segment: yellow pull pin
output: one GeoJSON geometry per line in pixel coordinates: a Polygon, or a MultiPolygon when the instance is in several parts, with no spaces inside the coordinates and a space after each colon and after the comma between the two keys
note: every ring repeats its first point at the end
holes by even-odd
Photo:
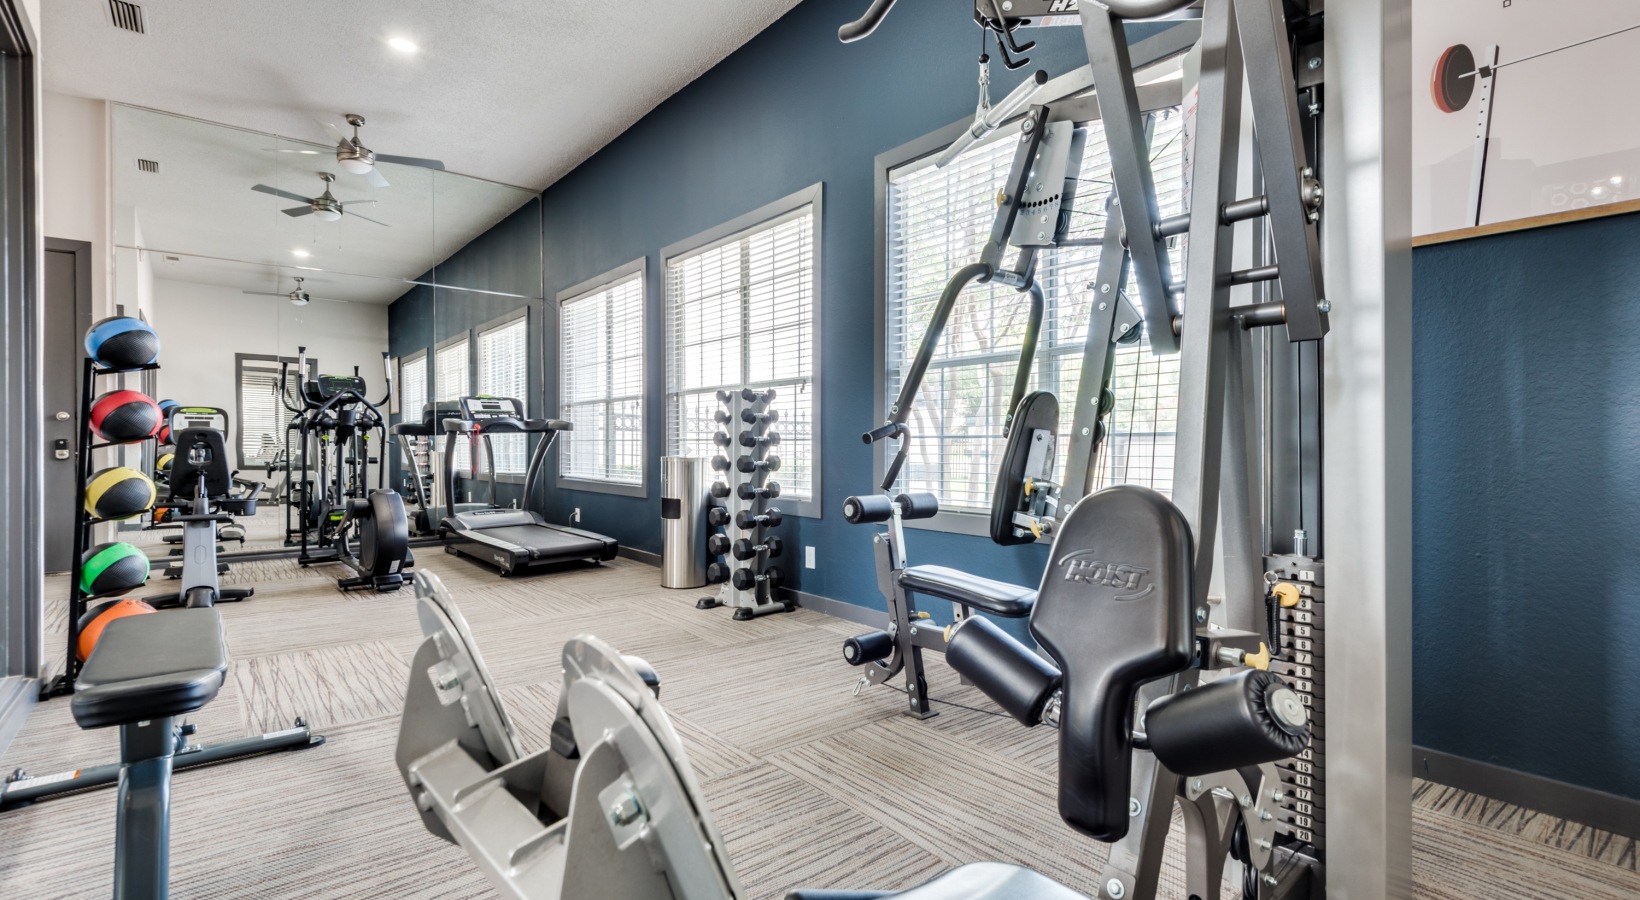
{"type": "Polygon", "coordinates": [[[1028,497],[1031,496],[1034,490],[1034,478],[1028,477],[1024,480],[1023,491],[1024,495],[1028,497]]]}
{"type": "Polygon", "coordinates": [[[916,618],[920,620],[925,619],[931,618],[931,614],[927,612],[921,611],[917,611],[916,618]]]}
{"type": "Polygon", "coordinates": [[[1043,532],[1042,525],[1037,520],[1032,520],[1029,527],[1035,538],[1041,539],[1043,532]]]}
{"type": "Polygon", "coordinates": [[[1285,582],[1274,584],[1272,594],[1276,597],[1283,608],[1292,608],[1299,605],[1301,597],[1301,591],[1297,585],[1285,582]]]}
{"type": "Polygon", "coordinates": [[[1243,658],[1243,664],[1248,667],[1261,670],[1268,671],[1271,659],[1271,655],[1266,644],[1261,641],[1259,654],[1245,654],[1243,658]]]}

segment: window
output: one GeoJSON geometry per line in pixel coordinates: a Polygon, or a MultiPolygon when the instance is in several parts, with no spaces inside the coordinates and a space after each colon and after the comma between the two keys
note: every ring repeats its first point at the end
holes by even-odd
{"type": "MultiPolygon", "coordinates": [[[[436,398],[438,402],[454,402],[472,393],[470,386],[470,363],[469,340],[464,336],[437,349],[435,356],[435,382],[436,398]]],[[[470,470],[470,441],[458,440],[455,455],[454,468],[457,473],[470,470]]],[[[441,464],[444,447],[441,443],[438,447],[441,464]]]]}
{"type": "Polygon", "coordinates": [[[279,395],[281,371],[279,359],[236,355],[239,403],[238,426],[238,468],[245,469],[271,464],[284,449],[286,414],[279,395]]]}
{"type": "Polygon", "coordinates": [[[562,435],[561,470],[563,478],[626,485],[642,486],[645,457],[643,420],[644,360],[644,267],[642,259],[598,280],[602,282],[588,289],[572,289],[561,296],[560,341],[562,417],[574,424],[574,430],[562,435]]]}
{"type": "Polygon", "coordinates": [[[398,389],[402,422],[421,422],[423,406],[428,402],[428,361],[426,351],[421,351],[401,362],[398,389]]]}
{"type": "Polygon", "coordinates": [[[687,250],[666,253],[667,353],[667,453],[710,458],[721,451],[713,444],[718,389],[773,388],[781,442],[774,450],[782,462],[774,478],[782,487],[782,511],[818,516],[818,402],[812,377],[817,354],[816,306],[818,269],[817,234],[820,215],[820,189],[818,185],[718,229],[718,236],[702,236],[687,250]]]}
{"type": "MultiPolygon", "coordinates": [[[[528,410],[528,311],[522,309],[502,323],[480,330],[478,337],[478,394],[519,399],[528,410]]],[[[497,435],[491,438],[497,475],[523,475],[526,469],[529,446],[527,435],[497,435]]]]}
{"type": "MultiPolygon", "coordinates": [[[[1011,287],[972,285],[959,298],[912,409],[913,451],[900,483],[901,489],[936,492],[945,511],[988,512],[992,482],[1004,444],[1002,428],[1029,307],[1011,287]]],[[[940,294],[955,270],[978,259],[993,222],[996,200],[1011,165],[1015,147],[1012,140],[995,140],[974,146],[944,169],[935,168],[929,156],[889,171],[886,210],[886,406],[900,390],[904,367],[914,358],[940,294]]],[[[1166,492],[1171,488],[1178,382],[1178,356],[1155,358],[1142,340],[1115,349],[1112,388],[1118,398],[1100,454],[1099,484],[1138,483],[1166,492]]],[[[1038,254],[1037,275],[1047,302],[1033,375],[1033,388],[1054,390],[1061,398],[1059,461],[1065,460],[1092,294],[1087,288],[1096,275],[1100,252],[1098,245],[1054,250],[1038,254]]],[[[1102,236],[1111,175],[1102,126],[1090,124],[1071,229],[1074,238],[1102,236]]],[[[1155,115],[1151,154],[1162,216],[1183,210],[1182,117],[1173,109],[1155,115]]]]}

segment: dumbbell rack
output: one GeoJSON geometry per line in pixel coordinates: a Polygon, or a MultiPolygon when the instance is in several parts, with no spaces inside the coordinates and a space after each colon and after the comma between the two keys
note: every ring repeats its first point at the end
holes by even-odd
{"type": "Polygon", "coordinates": [[[92,528],[109,520],[92,516],[86,509],[86,490],[94,470],[94,451],[118,445],[94,442],[91,427],[91,409],[96,396],[97,378],[160,369],[159,363],[155,363],[128,369],[105,368],[88,357],[83,360],[82,388],[77,439],[76,472],[75,521],[71,575],[69,582],[69,601],[65,666],[63,672],[43,685],[40,692],[40,700],[72,694],[82,665],[76,654],[80,620],[87,608],[86,598],[80,591],[84,565],[83,557],[92,544],[92,528]]]}
{"type": "Polygon", "coordinates": [[[716,595],[699,600],[697,608],[732,607],[735,620],[749,620],[762,614],[790,611],[794,606],[778,596],[784,572],[770,561],[781,553],[779,539],[768,532],[779,524],[780,511],[771,501],[778,497],[779,485],[769,476],[780,467],[778,454],[771,449],[779,442],[778,411],[772,407],[776,391],[747,389],[717,392],[722,408],[714,416],[721,427],[715,434],[716,453],[712,462],[716,477],[708,510],[708,549],[718,558],[708,568],[708,581],[721,585],[716,595]],[[730,550],[740,540],[760,548],[750,559],[737,559],[730,550]]]}

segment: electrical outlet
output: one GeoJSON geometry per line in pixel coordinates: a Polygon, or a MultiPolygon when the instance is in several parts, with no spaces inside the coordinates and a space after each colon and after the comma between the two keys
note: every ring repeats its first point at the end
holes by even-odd
{"type": "Polygon", "coordinates": [[[815,547],[807,545],[805,547],[805,568],[810,570],[815,569],[816,565],[815,547]]]}
{"type": "Polygon", "coordinates": [[[580,524],[582,513],[580,506],[572,509],[571,518],[571,522],[575,524],[580,524]]]}

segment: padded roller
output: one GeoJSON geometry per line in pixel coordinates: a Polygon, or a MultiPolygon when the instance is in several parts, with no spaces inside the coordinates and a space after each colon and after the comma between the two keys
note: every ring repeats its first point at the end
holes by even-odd
{"type": "Polygon", "coordinates": [[[936,494],[924,492],[916,493],[901,493],[895,498],[895,502],[900,508],[902,520],[931,518],[939,512],[939,501],[936,494]]]}
{"type": "Polygon", "coordinates": [[[862,524],[884,522],[892,517],[894,510],[894,500],[883,495],[865,495],[847,497],[843,506],[843,516],[849,524],[862,524]]]}
{"type": "Polygon", "coordinates": [[[844,641],[843,650],[844,659],[848,664],[856,666],[886,658],[892,654],[894,647],[894,638],[886,632],[880,630],[849,638],[844,641]]]}
{"type": "Polygon", "coordinates": [[[1041,724],[1043,710],[1063,680],[1061,672],[988,619],[975,617],[968,620],[951,635],[946,651],[946,659],[953,669],[973,683],[1012,716],[1027,726],[1041,724]]]}
{"type": "Polygon", "coordinates": [[[1263,764],[1293,757],[1304,750],[1310,737],[1307,711],[1298,695],[1278,676],[1262,670],[1248,669],[1196,689],[1159,698],[1148,707],[1144,726],[1153,753],[1169,770],[1186,777],[1263,764]]]}

